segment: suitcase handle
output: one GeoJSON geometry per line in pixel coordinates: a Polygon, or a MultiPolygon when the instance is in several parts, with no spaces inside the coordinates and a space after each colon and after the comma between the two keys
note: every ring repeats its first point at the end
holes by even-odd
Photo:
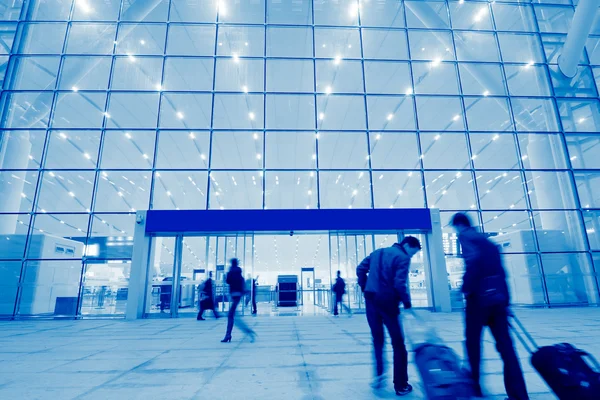
{"type": "Polygon", "coordinates": [[[508,322],[511,329],[519,340],[530,354],[533,354],[539,347],[535,341],[520,321],[512,311],[509,311],[509,318],[515,321],[518,329],[512,324],[510,320],[508,322]],[[524,337],[527,339],[525,341],[524,337]]]}

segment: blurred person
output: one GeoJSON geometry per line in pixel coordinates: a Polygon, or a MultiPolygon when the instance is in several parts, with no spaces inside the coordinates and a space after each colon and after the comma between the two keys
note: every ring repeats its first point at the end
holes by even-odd
{"type": "Polygon", "coordinates": [[[334,316],[338,316],[338,303],[340,304],[341,308],[345,309],[350,316],[352,315],[352,311],[348,306],[343,303],[343,296],[346,292],[345,289],[346,285],[344,280],[341,277],[341,273],[338,269],[336,281],[333,287],[333,291],[335,295],[334,310],[334,316]]]}
{"type": "Polygon", "coordinates": [[[258,276],[252,280],[251,274],[247,274],[246,287],[247,291],[245,305],[247,307],[251,300],[252,303],[252,315],[257,315],[256,294],[256,288],[257,284],[258,276]]]}
{"type": "Polygon", "coordinates": [[[458,239],[462,249],[462,253],[465,263],[465,271],[461,290],[466,299],[465,318],[465,327],[466,347],[477,396],[483,397],[480,380],[481,345],[483,328],[488,325],[496,342],[496,347],[504,363],[504,383],[509,400],[528,400],[528,396],[524,378],[520,363],[515,351],[512,339],[509,333],[510,299],[505,270],[502,264],[501,255],[497,245],[485,236],[474,229],[468,216],[462,213],[458,213],[453,216],[451,223],[458,234],[458,239]]]}
{"type": "MultiPolygon", "coordinates": [[[[224,338],[221,342],[226,343],[231,341],[236,309],[241,300],[241,299],[245,292],[245,282],[243,277],[241,268],[238,265],[238,259],[234,258],[231,261],[231,265],[226,277],[226,282],[229,286],[230,290],[231,302],[228,314],[228,321],[226,334],[224,338]]],[[[250,336],[251,341],[254,341],[256,334],[252,329],[248,327],[246,323],[239,318],[235,324],[243,331],[250,336]]]]}
{"type": "Polygon", "coordinates": [[[421,250],[421,244],[415,237],[407,236],[400,242],[389,247],[376,250],[364,259],[357,268],[358,283],[364,293],[367,319],[372,335],[376,372],[376,376],[372,384],[373,389],[381,389],[385,383],[383,358],[384,336],[384,324],[391,338],[393,350],[393,381],[396,394],[402,396],[410,393],[414,389],[408,382],[407,355],[402,328],[399,320],[400,302],[406,310],[412,307],[410,295],[408,288],[408,277],[411,257],[421,250]]]}
{"type": "Polygon", "coordinates": [[[204,310],[212,310],[215,318],[218,319],[219,315],[215,307],[214,303],[213,292],[213,288],[212,271],[209,271],[208,277],[202,285],[200,292],[199,301],[199,312],[196,320],[204,320],[203,315],[204,310]]]}

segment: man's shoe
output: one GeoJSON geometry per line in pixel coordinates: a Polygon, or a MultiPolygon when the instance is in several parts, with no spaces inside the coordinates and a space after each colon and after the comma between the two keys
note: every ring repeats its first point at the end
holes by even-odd
{"type": "Polygon", "coordinates": [[[399,396],[403,396],[408,394],[412,392],[413,390],[412,386],[409,384],[407,384],[400,388],[397,388],[396,391],[396,395],[399,396]]]}
{"type": "Polygon", "coordinates": [[[374,378],[371,384],[371,388],[375,390],[379,390],[383,388],[385,385],[385,376],[383,375],[381,375],[374,378]]]}

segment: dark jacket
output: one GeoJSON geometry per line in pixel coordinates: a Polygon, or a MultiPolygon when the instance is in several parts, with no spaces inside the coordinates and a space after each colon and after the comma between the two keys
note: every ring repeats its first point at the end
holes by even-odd
{"type": "Polygon", "coordinates": [[[213,282],[211,278],[208,278],[204,283],[202,290],[202,293],[206,294],[208,297],[212,297],[213,291],[213,282]]]}
{"type": "Polygon", "coordinates": [[[410,295],[408,289],[408,276],[410,264],[410,257],[398,243],[392,246],[374,251],[361,262],[357,269],[358,282],[366,297],[368,292],[375,293],[378,298],[388,301],[402,302],[405,304],[410,303],[410,295]]]}
{"type": "Polygon", "coordinates": [[[334,284],[333,291],[337,294],[335,295],[342,296],[345,292],[345,284],[344,280],[340,277],[338,277],[336,279],[336,283],[334,284]]]}
{"type": "Polygon", "coordinates": [[[236,266],[232,266],[227,274],[226,279],[226,283],[229,285],[231,294],[241,296],[245,291],[245,281],[242,275],[242,271],[240,267],[236,266]]]}
{"type": "Polygon", "coordinates": [[[501,255],[498,246],[484,235],[478,232],[475,229],[471,228],[459,234],[458,239],[462,249],[462,253],[465,263],[465,273],[463,277],[463,284],[461,290],[464,293],[467,300],[475,298],[479,295],[477,290],[484,286],[483,282],[488,278],[494,276],[500,277],[497,281],[499,286],[497,289],[505,295],[508,303],[510,298],[509,293],[508,286],[506,282],[506,273],[502,263],[501,255]]]}

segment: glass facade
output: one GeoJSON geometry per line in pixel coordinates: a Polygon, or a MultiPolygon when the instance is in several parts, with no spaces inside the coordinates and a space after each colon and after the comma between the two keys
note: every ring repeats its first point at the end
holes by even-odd
{"type": "MultiPolygon", "coordinates": [[[[597,88],[600,81],[600,19],[595,23],[575,79],[565,79],[556,65],[575,11],[571,0],[487,1],[362,0],[358,1],[185,0],[1,0],[0,5],[0,73],[3,83],[0,130],[0,315],[42,315],[75,306],[68,301],[75,296],[80,314],[93,313],[95,305],[84,300],[97,286],[111,292],[115,315],[124,312],[136,209],[233,209],[419,207],[439,208],[446,223],[453,212],[466,210],[503,249],[515,302],[524,305],[597,304],[600,251],[600,107],[597,88]],[[57,302],[38,302],[35,297],[51,296],[57,302]]],[[[444,232],[450,287],[460,287],[461,262],[455,236],[447,226],[444,232]]]]}

